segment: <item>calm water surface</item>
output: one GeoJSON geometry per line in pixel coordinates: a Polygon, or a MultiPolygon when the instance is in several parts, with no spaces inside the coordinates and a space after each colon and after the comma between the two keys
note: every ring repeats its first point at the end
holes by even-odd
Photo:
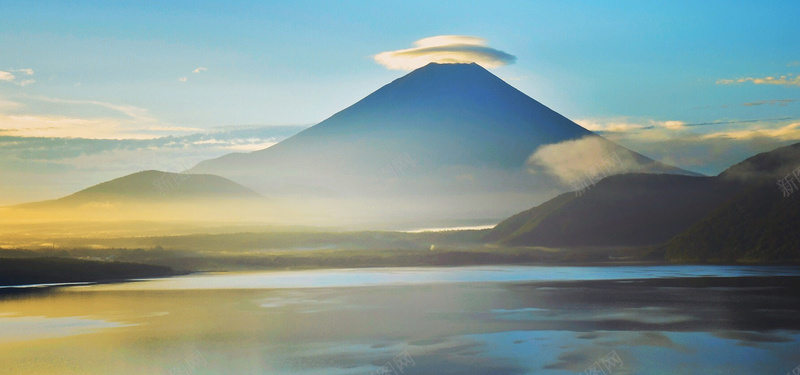
{"type": "Polygon", "coordinates": [[[489,266],[457,268],[401,268],[202,274],[116,284],[69,286],[0,299],[0,361],[3,374],[506,374],[576,374],[599,369],[598,374],[787,374],[800,364],[800,269],[787,267],[662,266],[654,267],[535,267],[489,266]]]}

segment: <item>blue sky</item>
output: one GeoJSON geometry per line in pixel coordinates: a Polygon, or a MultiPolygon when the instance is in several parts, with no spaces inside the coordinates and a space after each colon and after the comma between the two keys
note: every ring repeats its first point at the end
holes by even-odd
{"type": "Polygon", "coordinates": [[[796,74],[800,73],[800,7],[793,1],[756,2],[620,1],[595,2],[535,1],[433,3],[425,2],[337,2],[301,1],[278,3],[179,1],[125,2],[9,1],[0,3],[0,130],[0,177],[25,181],[0,188],[0,204],[55,197],[86,185],[142,169],[175,169],[175,159],[189,166],[204,158],[262,147],[283,138],[286,132],[247,132],[249,138],[208,140],[168,149],[145,142],[157,157],[140,157],[141,140],[165,136],[186,137],[231,126],[315,124],[405,73],[376,64],[374,56],[382,52],[412,48],[416,40],[443,35],[464,35],[482,38],[489,47],[517,57],[512,64],[492,68],[492,72],[527,94],[581,124],[642,153],[703,173],[715,173],[751,154],[800,139],[800,86],[796,74]],[[19,137],[114,139],[77,156],[52,144],[46,161],[19,154],[19,137]],[[47,186],[36,189],[25,188],[24,182],[47,186]],[[16,152],[2,146],[16,141],[16,152]]]}

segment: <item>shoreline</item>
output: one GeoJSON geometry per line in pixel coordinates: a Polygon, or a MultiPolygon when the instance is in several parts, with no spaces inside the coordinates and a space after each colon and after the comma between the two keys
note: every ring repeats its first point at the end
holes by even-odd
{"type": "Polygon", "coordinates": [[[0,292],[12,290],[39,290],[62,286],[79,285],[107,282],[115,282],[136,279],[170,276],[181,274],[170,267],[149,264],[126,262],[111,262],[70,258],[46,257],[36,258],[0,258],[0,292]]]}

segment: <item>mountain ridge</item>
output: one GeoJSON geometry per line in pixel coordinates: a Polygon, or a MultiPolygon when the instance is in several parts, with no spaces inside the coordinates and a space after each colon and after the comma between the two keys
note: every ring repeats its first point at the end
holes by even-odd
{"type": "Polygon", "coordinates": [[[154,170],[146,170],[127,175],[91,186],[69,195],[56,199],[22,204],[11,206],[13,208],[43,208],[49,206],[67,206],[110,201],[135,201],[168,202],[177,200],[198,199],[257,198],[263,198],[257,192],[219,176],[204,174],[173,173],[154,170]]]}
{"type": "MultiPolygon", "coordinates": [[[[800,259],[800,233],[796,230],[800,219],[800,189],[781,191],[775,181],[787,177],[787,173],[800,169],[800,142],[753,156],[731,166],[717,176],[707,177],[643,174],[624,174],[605,178],[582,194],[567,193],[503,220],[484,237],[485,241],[509,246],[588,247],[652,247],[668,261],[735,262],[795,261],[800,259]]],[[[790,174],[796,184],[800,188],[800,177],[790,174]]]]}

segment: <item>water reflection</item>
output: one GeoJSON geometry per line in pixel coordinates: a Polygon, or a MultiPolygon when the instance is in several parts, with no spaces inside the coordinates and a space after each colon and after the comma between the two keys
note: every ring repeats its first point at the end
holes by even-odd
{"type": "Polygon", "coordinates": [[[6,317],[14,313],[0,314],[0,342],[8,342],[32,340],[60,337],[91,333],[104,329],[127,326],[127,325],[103,320],[75,317],[71,317],[49,318],[41,316],[6,317]]]}
{"type": "Polygon", "coordinates": [[[123,284],[70,287],[0,301],[0,356],[4,374],[172,374],[372,374],[405,353],[415,364],[404,368],[404,374],[572,374],[582,372],[613,351],[625,365],[615,368],[614,374],[713,373],[734,369],[739,373],[785,373],[796,367],[800,321],[800,277],[793,268],[683,267],[598,269],[587,267],[473,267],[469,268],[356,270],[201,275],[123,284]],[[779,277],[758,277],[767,274],[791,275],[779,277]]]}

